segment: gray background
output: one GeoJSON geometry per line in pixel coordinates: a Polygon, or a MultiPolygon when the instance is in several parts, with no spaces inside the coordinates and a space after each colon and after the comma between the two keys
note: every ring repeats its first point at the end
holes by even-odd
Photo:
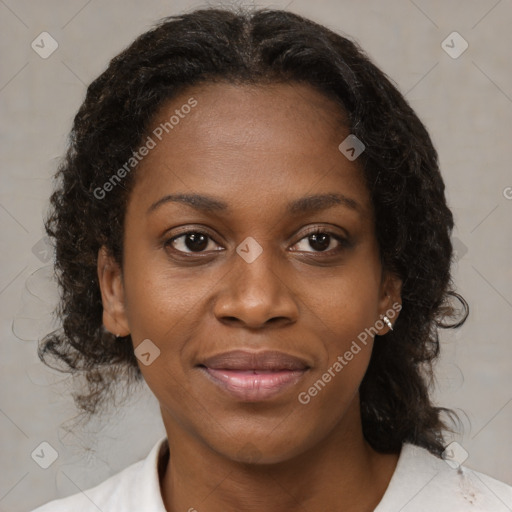
{"type": "MultiPolygon", "coordinates": [[[[144,456],[164,431],[156,401],[145,385],[125,406],[120,405],[107,419],[89,425],[85,430],[62,426],[76,413],[63,375],[47,369],[36,356],[37,339],[51,326],[50,312],[57,295],[48,277],[51,260],[44,245],[42,219],[52,187],[51,176],[63,152],[71,122],[84,97],[86,85],[104,69],[109,60],[160,17],[207,5],[188,1],[56,1],[0,0],[0,40],[1,48],[0,93],[2,165],[0,201],[2,248],[0,259],[1,379],[0,420],[2,467],[0,479],[0,511],[27,511],[42,503],[92,486],[144,456]],[[44,60],[30,46],[42,31],[48,31],[60,46],[51,56],[44,60]],[[45,440],[60,454],[48,469],[42,469],[30,455],[45,440]]],[[[469,454],[464,464],[512,485],[510,430],[512,425],[511,347],[512,281],[511,252],[512,184],[511,163],[512,81],[511,63],[512,36],[512,0],[449,1],[401,0],[386,1],[290,0],[257,5],[287,8],[355,38],[376,62],[394,80],[429,129],[438,150],[446,184],[448,200],[457,221],[454,237],[459,259],[453,268],[455,284],[471,306],[471,316],[459,332],[442,332],[442,357],[438,365],[435,395],[436,403],[464,412],[465,433],[453,437],[469,454]],[[470,44],[459,58],[452,58],[444,50],[441,43],[455,30],[470,44]]],[[[460,42],[446,42],[460,50],[460,42]]]]}

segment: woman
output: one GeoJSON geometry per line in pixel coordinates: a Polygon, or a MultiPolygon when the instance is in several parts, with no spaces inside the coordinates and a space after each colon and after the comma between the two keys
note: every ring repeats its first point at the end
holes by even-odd
{"type": "Polygon", "coordinates": [[[304,18],[284,11],[231,11],[207,9],[165,19],[110,62],[108,69],[92,83],[74,122],[69,151],[57,174],[60,180],[45,227],[55,240],[63,329],[48,336],[40,346],[40,357],[65,362],[71,372],[85,370],[90,387],[75,399],[84,412],[92,415],[109,397],[109,386],[125,377],[127,383],[144,379],[159,402],[166,433],[146,458],[90,490],[41,506],[37,511],[261,511],[316,510],[372,511],[511,510],[512,487],[460,466],[460,445],[445,446],[443,433],[450,428],[441,415],[452,411],[432,405],[428,394],[433,362],[439,353],[438,328],[460,326],[467,317],[467,304],[452,288],[450,272],[453,217],[446,203],[435,150],[425,128],[397,90],[354,43],[304,18]],[[464,311],[458,319],[452,300],[461,302],[464,311]]]}

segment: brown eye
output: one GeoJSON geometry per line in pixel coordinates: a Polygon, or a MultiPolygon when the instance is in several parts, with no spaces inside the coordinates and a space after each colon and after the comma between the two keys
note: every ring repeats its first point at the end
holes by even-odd
{"type": "Polygon", "coordinates": [[[171,246],[175,250],[179,252],[192,253],[197,253],[202,252],[207,249],[210,240],[213,242],[210,237],[206,233],[195,231],[191,231],[172,238],[166,242],[165,246],[171,246]]]}
{"type": "Polygon", "coordinates": [[[312,248],[318,251],[324,251],[328,249],[331,240],[331,236],[325,233],[320,233],[318,234],[313,234],[308,236],[309,243],[312,248]]]}
{"type": "Polygon", "coordinates": [[[347,246],[347,241],[342,237],[326,231],[317,231],[307,235],[297,243],[294,247],[299,247],[294,250],[303,252],[326,252],[335,251],[347,246]],[[300,247],[302,243],[302,249],[300,247]],[[307,249],[313,249],[313,251],[307,249]]]}

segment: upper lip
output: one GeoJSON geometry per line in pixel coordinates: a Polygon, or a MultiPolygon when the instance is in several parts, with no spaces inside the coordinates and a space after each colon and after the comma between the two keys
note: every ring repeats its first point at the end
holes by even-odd
{"type": "Polygon", "coordinates": [[[305,370],[310,366],[301,358],[277,351],[270,351],[250,352],[242,350],[235,350],[215,355],[203,360],[200,365],[211,369],[240,370],[244,371],[251,370],[268,371],[291,370],[305,370]]]}

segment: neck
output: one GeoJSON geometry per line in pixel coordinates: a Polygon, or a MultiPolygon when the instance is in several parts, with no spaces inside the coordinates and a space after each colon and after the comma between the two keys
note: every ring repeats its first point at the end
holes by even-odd
{"type": "Polygon", "coordinates": [[[276,464],[243,464],[226,458],[164,419],[166,427],[171,455],[161,480],[162,495],[168,512],[186,510],[202,512],[224,512],[232,510],[279,512],[296,510],[299,504],[306,510],[357,512],[372,512],[384,494],[398,461],[398,454],[381,454],[372,449],[362,435],[358,399],[353,404],[341,424],[337,425],[321,443],[293,458],[276,464]]]}

